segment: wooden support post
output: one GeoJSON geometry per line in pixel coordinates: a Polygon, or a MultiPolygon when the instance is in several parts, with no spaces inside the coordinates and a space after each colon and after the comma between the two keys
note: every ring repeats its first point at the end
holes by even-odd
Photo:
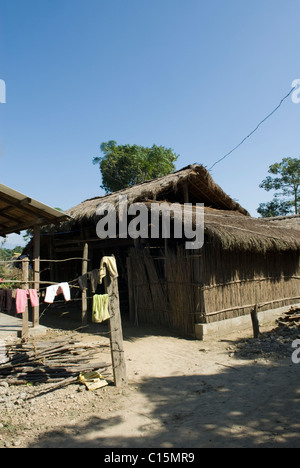
{"type": "Polygon", "coordinates": [[[201,249],[194,250],[192,260],[194,264],[193,267],[194,272],[195,292],[194,296],[195,298],[195,323],[203,323],[205,320],[205,314],[204,293],[202,284],[201,271],[201,249]]]}
{"type": "MultiPolygon", "coordinates": [[[[50,259],[54,259],[57,257],[54,257],[54,243],[53,236],[49,236],[48,247],[48,258],[50,259]]],[[[50,280],[51,282],[55,282],[55,271],[56,263],[49,262],[50,276],[50,280]]]]}
{"type": "Polygon", "coordinates": [[[254,338],[258,338],[260,333],[260,330],[258,316],[258,305],[255,305],[255,307],[251,312],[251,316],[253,328],[254,338]]]}
{"type": "Polygon", "coordinates": [[[109,311],[110,317],[109,321],[110,331],[110,340],[112,361],[115,386],[117,387],[121,387],[127,384],[127,379],[125,358],[124,353],[122,328],[119,299],[118,280],[119,279],[110,277],[108,273],[106,277],[105,286],[106,291],[109,296],[109,311]]]}
{"type": "Polygon", "coordinates": [[[189,194],[188,185],[186,182],[183,186],[184,204],[185,203],[189,203],[189,194]]]}
{"type": "Polygon", "coordinates": [[[129,312],[130,322],[133,326],[135,322],[135,308],[134,293],[133,286],[134,288],[133,281],[132,272],[131,259],[129,256],[127,259],[127,270],[128,288],[129,308],[129,312]]]}
{"type": "MultiPolygon", "coordinates": [[[[21,337],[23,341],[27,341],[28,340],[29,330],[29,320],[28,311],[28,307],[26,304],[26,308],[22,318],[22,328],[21,337]]],[[[24,282],[22,286],[22,289],[28,289],[29,287],[28,280],[29,282],[29,260],[30,259],[26,258],[22,261],[22,281],[24,282]]]]}
{"type": "MultiPolygon", "coordinates": [[[[40,226],[35,226],[34,229],[34,289],[36,289],[38,293],[39,292],[40,284],[40,226]]],[[[39,325],[39,305],[33,308],[33,316],[32,320],[33,324],[33,328],[39,325]]]]}
{"type": "MultiPolygon", "coordinates": [[[[87,312],[88,309],[87,304],[87,288],[84,288],[82,292],[82,324],[85,325],[88,323],[88,319],[87,312]]],[[[89,248],[88,247],[88,242],[84,244],[83,252],[82,271],[82,275],[86,275],[88,270],[88,252],[89,248]]]]}

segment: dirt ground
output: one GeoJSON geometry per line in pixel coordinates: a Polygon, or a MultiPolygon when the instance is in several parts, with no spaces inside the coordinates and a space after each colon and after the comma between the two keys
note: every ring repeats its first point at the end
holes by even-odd
{"type": "MultiPolygon", "coordinates": [[[[2,382],[0,389],[0,448],[145,448],[262,447],[278,448],[285,447],[300,447],[300,366],[292,363],[292,341],[300,336],[300,331],[297,327],[288,331],[264,329],[261,338],[254,340],[251,336],[251,332],[235,333],[222,339],[211,339],[205,342],[191,340],[173,336],[166,330],[151,328],[133,328],[124,322],[124,345],[129,384],[120,390],[111,385],[95,391],[87,391],[83,385],[74,384],[48,393],[38,394],[47,387],[9,386],[2,382]]],[[[104,326],[92,325],[75,333],[78,340],[99,344],[99,359],[110,362],[109,341],[104,326]]],[[[75,325],[64,322],[64,328],[56,321],[44,339],[74,336],[75,325]]]]}

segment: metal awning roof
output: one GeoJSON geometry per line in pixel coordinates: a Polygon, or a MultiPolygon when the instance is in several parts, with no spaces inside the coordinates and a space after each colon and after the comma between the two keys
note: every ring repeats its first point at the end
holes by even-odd
{"type": "Polygon", "coordinates": [[[43,225],[54,224],[70,217],[63,212],[52,208],[29,197],[2,184],[0,184],[0,236],[4,236],[11,233],[19,233],[24,230],[32,228],[36,225],[43,225]]]}

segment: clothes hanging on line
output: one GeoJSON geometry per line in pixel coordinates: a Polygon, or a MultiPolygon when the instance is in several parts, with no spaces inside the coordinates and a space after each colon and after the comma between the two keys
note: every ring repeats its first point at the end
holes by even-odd
{"type": "Polygon", "coordinates": [[[107,269],[109,273],[112,278],[117,278],[118,276],[118,272],[117,267],[116,260],[114,256],[110,257],[106,256],[104,257],[103,257],[100,264],[99,277],[98,281],[101,285],[103,278],[107,275],[107,269]]]}
{"type": "Polygon", "coordinates": [[[93,296],[93,300],[92,319],[93,323],[101,323],[106,320],[110,319],[109,308],[109,298],[108,294],[103,294],[105,295],[95,295],[93,296]]]}
{"type": "Polygon", "coordinates": [[[71,299],[70,288],[68,283],[64,282],[59,284],[50,286],[46,288],[46,295],[44,301],[46,303],[53,303],[56,296],[63,293],[65,301],[70,301],[71,299]]]}
{"type": "Polygon", "coordinates": [[[89,282],[90,280],[92,293],[95,293],[97,288],[98,281],[99,271],[98,269],[95,269],[83,275],[78,278],[78,282],[81,289],[82,290],[87,289],[88,285],[88,280],[89,282]]]}
{"type": "Polygon", "coordinates": [[[88,278],[91,284],[91,288],[93,293],[95,293],[97,289],[99,273],[99,270],[97,269],[95,269],[88,273],[88,278]]]}
{"type": "Polygon", "coordinates": [[[16,312],[17,314],[21,314],[25,312],[27,305],[27,300],[29,297],[31,304],[32,307],[36,307],[39,305],[39,301],[37,293],[37,290],[33,289],[24,290],[22,289],[17,289],[16,292],[16,312]]]}
{"type": "Polygon", "coordinates": [[[82,291],[86,289],[87,289],[88,283],[87,285],[88,277],[88,276],[89,275],[85,274],[83,275],[78,278],[78,282],[80,287],[82,291]]]}
{"type": "Polygon", "coordinates": [[[0,289],[0,312],[5,312],[10,313],[12,305],[12,290],[4,289],[0,289]]]}

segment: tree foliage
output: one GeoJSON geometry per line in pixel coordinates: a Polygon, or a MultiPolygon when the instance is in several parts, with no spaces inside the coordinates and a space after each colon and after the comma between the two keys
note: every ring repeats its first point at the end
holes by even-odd
{"type": "Polygon", "coordinates": [[[299,215],[300,207],[300,158],[284,158],[280,163],[276,163],[270,166],[268,171],[271,175],[266,177],[259,186],[267,191],[275,190],[276,192],[272,201],[266,204],[260,204],[260,205],[257,211],[264,217],[284,215],[294,213],[299,215]]]}
{"type": "Polygon", "coordinates": [[[102,176],[102,183],[101,187],[108,193],[117,191],[156,178],[167,175],[175,170],[175,163],[179,156],[175,154],[172,149],[161,146],[154,145],[150,148],[136,145],[118,145],[115,141],[111,141],[102,143],[100,147],[103,156],[93,158],[93,164],[99,164],[100,169],[102,176]]]}
{"type": "Polygon", "coordinates": [[[288,215],[292,213],[292,208],[289,202],[280,200],[276,200],[276,198],[274,198],[271,202],[265,203],[261,203],[258,208],[257,211],[263,218],[270,217],[284,216],[288,215]]]}
{"type": "Polygon", "coordinates": [[[15,254],[17,254],[21,255],[23,248],[24,247],[18,246],[12,249],[7,249],[2,246],[1,248],[0,246],[0,260],[3,261],[7,261],[12,259],[15,254]]]}

